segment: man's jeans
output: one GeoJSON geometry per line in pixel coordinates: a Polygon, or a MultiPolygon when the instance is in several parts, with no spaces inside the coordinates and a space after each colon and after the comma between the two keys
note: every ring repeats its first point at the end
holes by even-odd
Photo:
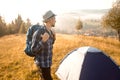
{"type": "Polygon", "coordinates": [[[39,66],[37,66],[40,73],[41,80],[53,80],[51,74],[51,68],[49,67],[47,68],[43,68],[39,66]]]}

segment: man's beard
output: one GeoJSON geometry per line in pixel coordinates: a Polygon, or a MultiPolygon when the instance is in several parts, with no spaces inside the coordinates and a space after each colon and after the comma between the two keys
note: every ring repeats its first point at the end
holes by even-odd
{"type": "Polygon", "coordinates": [[[53,27],[55,27],[54,23],[52,26],[53,27]]]}

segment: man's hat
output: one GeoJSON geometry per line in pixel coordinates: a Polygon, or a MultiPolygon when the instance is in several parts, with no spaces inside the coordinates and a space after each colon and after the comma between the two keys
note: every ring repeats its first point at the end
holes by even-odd
{"type": "Polygon", "coordinates": [[[47,11],[43,16],[43,20],[44,22],[50,18],[56,16],[51,10],[47,11]]]}

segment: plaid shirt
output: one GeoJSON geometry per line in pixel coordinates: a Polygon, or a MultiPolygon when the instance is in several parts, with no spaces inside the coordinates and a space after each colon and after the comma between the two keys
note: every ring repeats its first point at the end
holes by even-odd
{"type": "MultiPolygon", "coordinates": [[[[36,45],[39,46],[41,48],[41,52],[36,55],[34,61],[35,59],[35,62],[38,66],[43,67],[50,67],[52,64],[52,53],[54,52],[52,52],[54,40],[54,39],[50,34],[52,33],[49,33],[50,36],[48,40],[44,43],[42,41],[38,41],[40,42],[36,45]]],[[[37,35],[37,34],[36,33],[36,35],[37,35]]]]}

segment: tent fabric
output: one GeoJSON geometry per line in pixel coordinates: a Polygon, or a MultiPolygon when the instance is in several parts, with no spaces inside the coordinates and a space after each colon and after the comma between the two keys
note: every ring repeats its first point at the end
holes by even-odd
{"type": "Polygon", "coordinates": [[[119,68],[115,65],[116,64],[112,62],[112,60],[107,57],[103,54],[102,55],[100,51],[99,53],[94,52],[92,53],[88,52],[86,55],[86,56],[84,60],[81,72],[80,79],[78,80],[120,80],[120,75],[119,72],[120,74],[119,68]]]}
{"type": "Polygon", "coordinates": [[[56,72],[56,74],[60,80],[120,80],[120,70],[118,66],[114,63],[112,59],[111,59],[100,50],[96,48],[88,46],[84,46],[86,47],[82,47],[74,50],[67,55],[65,57],[61,62],[56,72]]]}
{"type": "Polygon", "coordinates": [[[78,50],[71,52],[74,54],[69,53],[71,54],[67,54],[69,55],[66,57],[68,59],[64,59],[64,62],[63,60],[61,64],[63,64],[59,66],[61,67],[58,69],[57,73],[56,73],[61,80],[78,80],[79,78],[80,71],[79,73],[80,69],[81,71],[82,66],[81,66],[83,62],[84,58],[85,52],[84,52],[80,54],[76,51],[80,51],[78,50]],[[79,66],[76,66],[77,65],[79,66]]]}

